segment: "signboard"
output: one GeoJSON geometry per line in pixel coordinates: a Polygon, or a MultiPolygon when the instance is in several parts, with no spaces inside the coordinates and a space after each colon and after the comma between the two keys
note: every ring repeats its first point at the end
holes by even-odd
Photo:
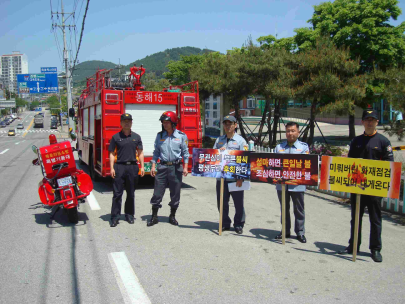
{"type": "MultiPolygon", "coordinates": [[[[165,104],[178,104],[178,99],[179,93],[161,92],[136,91],[125,91],[125,102],[128,103],[162,103],[163,100],[165,104]]],[[[108,96],[106,96],[106,99],[108,99],[108,96]]]]}
{"type": "Polygon", "coordinates": [[[221,151],[217,149],[193,149],[193,158],[192,175],[195,176],[211,177],[216,178],[237,178],[250,179],[250,158],[251,152],[236,150],[227,150],[221,151]]]}
{"type": "Polygon", "coordinates": [[[381,161],[352,158],[322,156],[321,178],[320,189],[360,194],[398,199],[399,198],[401,178],[401,168],[402,164],[398,162],[381,161]]]}
{"type": "Polygon", "coordinates": [[[318,184],[318,155],[300,154],[263,153],[253,153],[250,158],[251,160],[251,180],[253,181],[264,182],[274,184],[302,185],[315,186],[318,184]]]}
{"type": "Polygon", "coordinates": [[[41,67],[41,73],[57,73],[57,67],[41,67]]]}
{"type": "Polygon", "coordinates": [[[58,93],[58,79],[56,73],[52,73],[48,74],[17,74],[17,78],[19,93],[29,93],[33,94],[46,93],[58,93]]]}

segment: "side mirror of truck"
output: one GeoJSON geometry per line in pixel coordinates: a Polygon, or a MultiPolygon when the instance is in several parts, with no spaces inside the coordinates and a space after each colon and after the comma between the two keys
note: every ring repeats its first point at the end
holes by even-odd
{"type": "Polygon", "coordinates": [[[38,154],[38,149],[34,144],[32,147],[32,151],[36,154],[38,154]]]}
{"type": "Polygon", "coordinates": [[[73,118],[74,116],[75,118],[75,112],[74,108],[70,108],[69,111],[69,117],[73,118]]]}

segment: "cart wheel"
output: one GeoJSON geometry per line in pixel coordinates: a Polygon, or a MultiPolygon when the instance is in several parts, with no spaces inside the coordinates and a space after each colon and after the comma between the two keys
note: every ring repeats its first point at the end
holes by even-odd
{"type": "Polygon", "coordinates": [[[67,215],[70,222],[75,224],[78,223],[78,212],[77,205],[76,207],[68,209],[66,209],[67,215]]]}

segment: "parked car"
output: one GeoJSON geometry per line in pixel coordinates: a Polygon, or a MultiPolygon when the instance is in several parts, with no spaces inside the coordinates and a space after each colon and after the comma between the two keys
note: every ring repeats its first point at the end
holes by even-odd
{"type": "Polygon", "coordinates": [[[12,122],[11,121],[10,119],[6,119],[5,121],[6,125],[8,125],[12,122]]]}
{"type": "Polygon", "coordinates": [[[53,129],[57,129],[58,124],[57,121],[51,121],[50,128],[53,129]]]}
{"type": "Polygon", "coordinates": [[[24,129],[24,127],[23,123],[19,123],[17,126],[17,129],[24,129]]]}
{"type": "Polygon", "coordinates": [[[0,122],[0,128],[5,128],[7,124],[6,125],[5,121],[1,121],[3,122],[0,122]]]}
{"type": "Polygon", "coordinates": [[[15,136],[15,129],[9,129],[8,136],[15,136]]]}

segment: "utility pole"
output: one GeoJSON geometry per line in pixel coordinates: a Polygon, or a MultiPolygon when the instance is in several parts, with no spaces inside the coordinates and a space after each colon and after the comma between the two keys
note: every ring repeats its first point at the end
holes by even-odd
{"type": "MultiPolygon", "coordinates": [[[[64,10],[63,4],[63,0],[61,0],[61,13],[62,23],[61,25],[57,24],[54,24],[53,26],[61,28],[63,34],[64,52],[63,50],[64,55],[65,71],[66,83],[67,95],[68,111],[69,113],[69,109],[73,107],[72,102],[71,81],[71,72],[69,68],[68,56],[68,52],[66,43],[66,39],[65,28],[75,28],[75,26],[69,25],[65,25],[65,21],[72,16],[73,16],[74,13],[65,13],[64,10]],[[70,15],[66,17],[65,19],[65,15],[70,15]]],[[[73,119],[69,117],[68,120],[69,124],[69,128],[71,128],[75,129],[74,127],[74,123],[73,119]]],[[[58,12],[54,13],[55,12],[50,12],[53,14],[59,14],[58,12]]]]}

